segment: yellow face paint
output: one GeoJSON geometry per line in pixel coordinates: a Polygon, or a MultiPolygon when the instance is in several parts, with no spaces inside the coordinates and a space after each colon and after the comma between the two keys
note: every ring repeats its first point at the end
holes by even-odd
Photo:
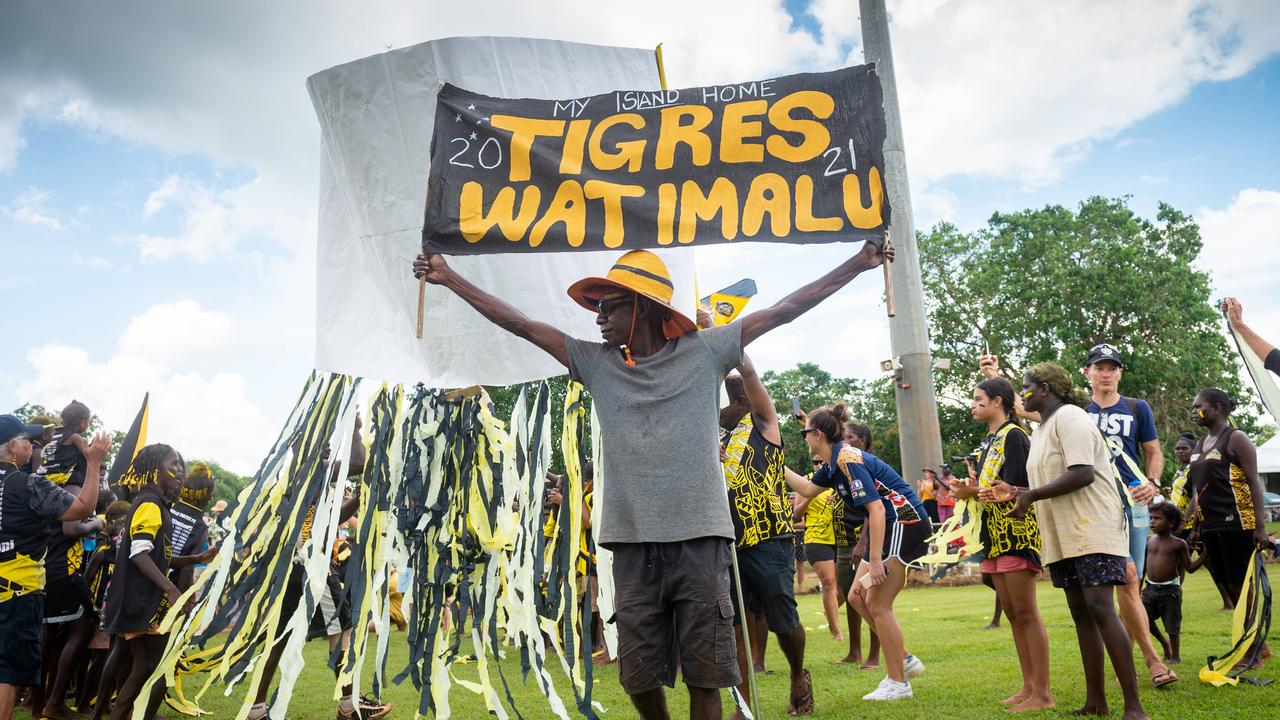
{"type": "Polygon", "coordinates": [[[1203,419],[1204,419],[1205,415],[1204,411],[1201,409],[1202,410],[1197,410],[1197,414],[1198,418],[1203,419]]]}
{"type": "Polygon", "coordinates": [[[1029,390],[1022,392],[1021,396],[1024,400],[1029,399],[1032,395],[1032,391],[1029,390]]]}

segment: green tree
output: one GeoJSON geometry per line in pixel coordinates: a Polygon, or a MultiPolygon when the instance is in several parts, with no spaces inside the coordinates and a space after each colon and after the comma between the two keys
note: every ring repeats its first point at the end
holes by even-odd
{"type": "MultiPolygon", "coordinates": [[[[978,381],[977,360],[986,348],[998,355],[1011,380],[1021,382],[1018,373],[1038,361],[1053,360],[1074,371],[1082,367],[1088,348],[1103,341],[1118,345],[1126,357],[1122,393],[1150,401],[1166,452],[1167,475],[1173,472],[1171,446],[1179,433],[1193,428],[1189,409],[1196,392],[1206,387],[1219,386],[1245,403],[1252,403],[1252,392],[1240,384],[1238,361],[1221,333],[1220,318],[1211,301],[1209,275],[1195,266],[1202,248],[1199,229],[1190,216],[1162,203],[1153,222],[1134,214],[1126,200],[1091,197],[1074,211],[1059,205],[991,216],[986,227],[967,234],[946,222],[919,236],[922,272],[934,355],[952,358],[952,369],[936,374],[941,406],[966,407],[973,385],[978,381]]],[[[1246,432],[1257,433],[1256,416],[1248,404],[1238,418],[1246,432]]],[[[947,420],[952,411],[944,409],[944,432],[960,430],[947,420]]]]}

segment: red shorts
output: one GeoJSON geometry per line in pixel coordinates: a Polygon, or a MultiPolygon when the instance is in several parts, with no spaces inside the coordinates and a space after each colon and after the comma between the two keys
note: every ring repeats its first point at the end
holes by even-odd
{"type": "Polygon", "coordinates": [[[998,574],[1029,570],[1038,575],[1042,572],[1041,567],[1027,558],[1016,555],[1002,555],[993,559],[984,559],[980,565],[981,572],[988,574],[998,574]]]}

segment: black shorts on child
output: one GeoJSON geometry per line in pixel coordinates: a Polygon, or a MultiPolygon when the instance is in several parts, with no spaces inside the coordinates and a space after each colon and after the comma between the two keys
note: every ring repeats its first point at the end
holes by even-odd
{"type": "Polygon", "coordinates": [[[1182,588],[1178,585],[1158,585],[1148,584],[1142,590],[1141,599],[1148,615],[1149,621],[1153,626],[1157,619],[1161,620],[1164,626],[1164,630],[1171,635],[1179,635],[1182,616],[1182,588]]]}

